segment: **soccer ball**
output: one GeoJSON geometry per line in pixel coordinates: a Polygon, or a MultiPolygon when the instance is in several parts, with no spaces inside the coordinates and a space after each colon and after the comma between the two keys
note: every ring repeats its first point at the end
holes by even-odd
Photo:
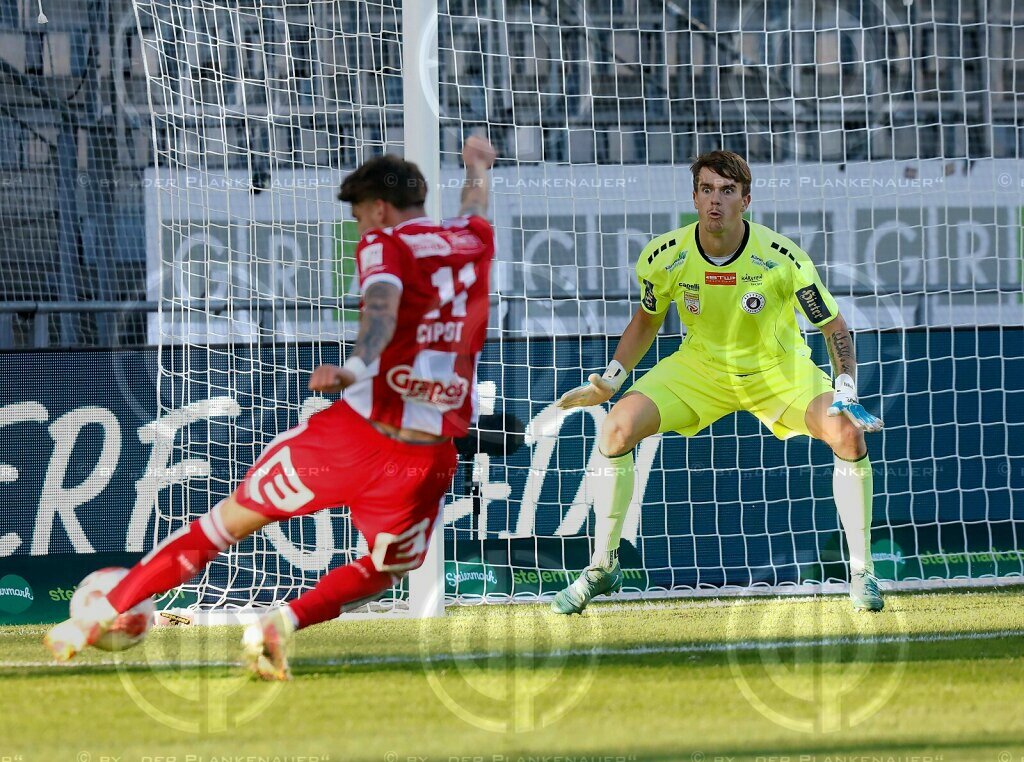
{"type": "MultiPolygon", "coordinates": [[[[104,651],[121,651],[138,644],[145,636],[154,620],[155,604],[149,597],[131,609],[118,615],[108,630],[92,645],[104,651]]],[[[70,615],[73,620],[89,619],[89,608],[98,597],[107,595],[127,574],[129,569],[118,567],[108,567],[97,570],[85,577],[74,592],[70,604],[70,615]]]]}

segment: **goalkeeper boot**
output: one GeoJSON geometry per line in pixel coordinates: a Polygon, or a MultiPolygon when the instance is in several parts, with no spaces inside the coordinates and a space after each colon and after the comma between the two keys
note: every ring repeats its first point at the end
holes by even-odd
{"type": "Polygon", "coordinates": [[[592,566],[586,568],[577,579],[556,595],[551,605],[551,610],[557,613],[569,615],[581,613],[595,596],[619,591],[622,587],[623,576],[617,560],[612,567],[592,566]]]}
{"type": "Polygon", "coordinates": [[[875,612],[883,610],[884,604],[876,578],[868,570],[852,574],[849,593],[854,609],[858,610],[875,612]]]}
{"type": "Polygon", "coordinates": [[[271,681],[283,681],[291,679],[287,651],[295,626],[283,608],[280,608],[262,617],[258,621],[247,626],[244,632],[242,641],[244,658],[249,669],[253,674],[261,679],[271,681]]]}
{"type": "Polygon", "coordinates": [[[117,617],[117,613],[104,596],[98,596],[95,600],[89,603],[80,617],[67,619],[51,628],[44,637],[44,644],[57,662],[67,662],[89,645],[96,642],[107,630],[117,617]]]}

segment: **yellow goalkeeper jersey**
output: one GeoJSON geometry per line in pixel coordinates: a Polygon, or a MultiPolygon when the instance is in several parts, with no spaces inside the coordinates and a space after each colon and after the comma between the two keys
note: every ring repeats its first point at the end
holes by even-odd
{"type": "Polygon", "coordinates": [[[809,256],[789,239],[758,223],[744,221],[746,232],[737,253],[720,266],[708,259],[697,239],[697,222],[654,238],[644,249],[636,266],[643,309],[652,314],[663,314],[674,301],[687,330],[682,349],[699,352],[713,367],[733,374],[750,374],[776,367],[792,352],[807,357],[811,352],[799,329],[795,312],[798,308],[816,328],[837,317],[838,306],[821,281],[809,256]]]}

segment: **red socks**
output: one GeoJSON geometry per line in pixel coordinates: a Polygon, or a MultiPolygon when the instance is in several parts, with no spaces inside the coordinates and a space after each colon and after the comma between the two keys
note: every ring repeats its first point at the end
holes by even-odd
{"type": "MultiPolygon", "coordinates": [[[[191,579],[222,551],[237,541],[225,529],[216,509],[173,533],[129,571],[128,575],[107,595],[108,602],[119,612],[124,612],[148,597],[165,592],[191,579]]],[[[298,629],[335,618],[343,611],[374,597],[397,582],[399,578],[377,570],[369,556],[364,556],[350,564],[334,569],[321,578],[315,587],[290,603],[289,607],[298,629]]]]}
{"type": "Polygon", "coordinates": [[[214,510],[170,535],[129,571],[128,575],[107,595],[108,600],[118,612],[124,612],[150,596],[165,592],[187,581],[201,572],[204,567],[223,550],[237,541],[225,529],[218,513],[214,510]]]}
{"type": "Polygon", "coordinates": [[[376,570],[370,557],[364,556],[349,564],[332,570],[322,577],[314,588],[288,604],[298,629],[336,618],[343,611],[374,597],[397,582],[398,578],[386,573],[376,570]]]}

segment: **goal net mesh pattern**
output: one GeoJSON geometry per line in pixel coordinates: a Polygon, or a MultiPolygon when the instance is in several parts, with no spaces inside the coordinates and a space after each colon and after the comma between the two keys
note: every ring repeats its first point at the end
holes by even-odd
{"type": "MultiPolygon", "coordinates": [[[[640,250],[651,237],[695,220],[689,162],[699,153],[721,147],[747,156],[755,175],[749,217],[790,237],[809,253],[855,333],[862,401],[886,420],[885,431],[868,439],[875,470],[873,553],[879,574],[898,583],[1021,575],[1024,451],[1018,373],[1024,353],[1020,229],[1021,84],[1024,80],[1024,16],[1015,4],[808,0],[777,11],[765,0],[591,1],[440,0],[437,28],[404,30],[400,0],[139,2],[135,7],[146,61],[156,159],[147,200],[150,295],[162,304],[149,323],[150,339],[161,346],[160,409],[168,424],[154,429],[153,440],[173,450],[154,534],[159,539],[227,494],[268,441],[326,403],[304,389],[312,366],[344,358],[355,329],[354,224],[334,195],[344,174],[374,154],[404,150],[403,93],[437,74],[444,214],[458,210],[460,144],[472,132],[486,134],[499,150],[491,203],[498,243],[490,339],[479,370],[489,414],[464,449],[444,516],[447,595],[454,600],[525,598],[555,591],[588,559],[594,507],[610,493],[606,477],[590,467],[604,409],[557,413],[553,400],[607,362],[639,299],[634,267],[640,250]],[[418,63],[424,79],[403,82],[402,41],[407,34],[436,36],[437,56],[418,63]]],[[[779,442],[751,416],[740,412],[687,440],[672,434],[646,440],[637,450],[638,484],[622,537],[627,589],[648,594],[795,586],[846,579],[848,562],[831,493],[831,452],[804,437],[779,442]]],[[[287,599],[366,548],[341,508],[269,528],[221,557],[190,591],[205,606],[243,606],[287,599]]],[[[677,349],[681,327],[673,310],[639,373],[677,349]]],[[[808,332],[815,361],[827,370],[827,356],[816,332],[808,332]]]]}

